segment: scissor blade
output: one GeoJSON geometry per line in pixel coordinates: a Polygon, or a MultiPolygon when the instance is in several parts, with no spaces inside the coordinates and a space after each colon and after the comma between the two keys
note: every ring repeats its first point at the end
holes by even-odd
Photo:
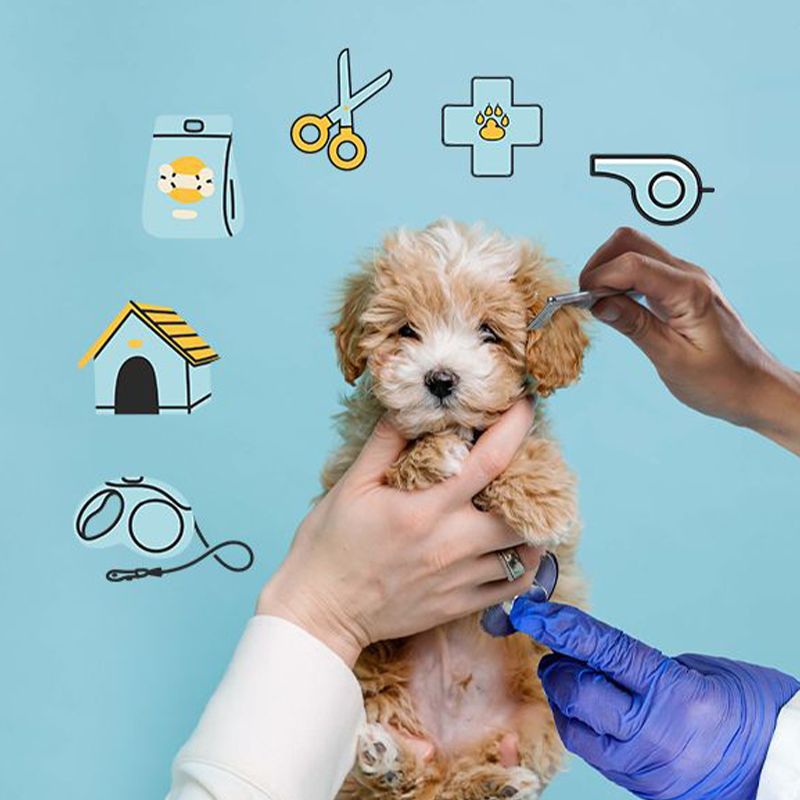
{"type": "Polygon", "coordinates": [[[338,93],[339,103],[338,107],[339,115],[339,120],[342,126],[352,127],[352,108],[351,95],[352,89],[351,85],[350,72],[349,49],[345,48],[340,53],[338,59],[338,93]]]}
{"type": "Polygon", "coordinates": [[[349,107],[350,112],[365,102],[378,92],[382,90],[392,79],[392,71],[389,69],[371,81],[350,98],[349,107]]]}

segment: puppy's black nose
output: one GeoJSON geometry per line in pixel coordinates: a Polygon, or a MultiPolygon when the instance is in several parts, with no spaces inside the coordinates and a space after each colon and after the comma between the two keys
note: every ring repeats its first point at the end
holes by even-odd
{"type": "Polygon", "coordinates": [[[429,371],[425,376],[424,382],[429,391],[438,398],[442,399],[450,395],[458,383],[459,379],[455,373],[449,370],[438,369],[429,371]]]}

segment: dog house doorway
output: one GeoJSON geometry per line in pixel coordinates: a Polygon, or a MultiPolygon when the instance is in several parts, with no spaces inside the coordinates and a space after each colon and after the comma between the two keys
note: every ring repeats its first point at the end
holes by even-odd
{"type": "Polygon", "coordinates": [[[142,356],[134,356],[124,362],[119,371],[116,381],[114,410],[116,414],[159,414],[158,391],[155,372],[149,361],[142,356]]]}

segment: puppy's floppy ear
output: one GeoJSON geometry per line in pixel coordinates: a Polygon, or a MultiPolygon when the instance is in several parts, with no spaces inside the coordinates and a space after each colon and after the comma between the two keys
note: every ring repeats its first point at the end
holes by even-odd
{"type": "Polygon", "coordinates": [[[342,287],[342,298],[338,312],[339,320],[331,329],[334,335],[338,361],[347,383],[354,384],[366,367],[366,356],[361,345],[361,339],[363,332],[361,317],[367,306],[373,290],[374,271],[372,267],[364,265],[360,271],[347,276],[342,287]]]}
{"type": "MultiPolygon", "coordinates": [[[[526,361],[528,372],[535,382],[537,393],[544,396],[577,380],[582,369],[583,353],[589,341],[583,327],[588,319],[588,312],[568,306],[557,311],[544,327],[534,331],[529,331],[526,346],[526,361]]],[[[554,273],[549,259],[539,250],[527,246],[522,249],[520,264],[513,279],[523,293],[528,311],[528,323],[543,308],[549,296],[570,290],[565,282],[554,273]]]]}

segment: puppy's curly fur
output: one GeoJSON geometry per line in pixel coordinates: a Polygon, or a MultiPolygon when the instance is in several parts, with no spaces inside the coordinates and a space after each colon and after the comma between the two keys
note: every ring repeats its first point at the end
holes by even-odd
{"type": "MultiPolygon", "coordinates": [[[[545,328],[530,333],[526,326],[550,296],[566,288],[543,253],[529,244],[442,219],[422,231],[397,230],[360,270],[346,279],[339,318],[333,328],[340,365],[348,382],[357,384],[337,422],[344,443],[324,467],[322,485],[329,490],[351,464],[380,416],[385,413],[411,443],[386,475],[388,484],[408,490],[426,487],[457,473],[475,437],[526,393],[544,397],[579,378],[587,338],[582,328],[586,313],[568,307],[558,312],[545,328]]],[[[476,800],[537,798],[558,768],[563,752],[536,670],[545,649],[520,633],[498,640],[481,631],[477,614],[409,638],[376,643],[363,652],[356,665],[369,723],[360,736],[356,762],[339,795],[339,800],[476,800]]],[[[526,540],[556,552],[562,569],[555,600],[583,605],[585,589],[574,560],[579,528],[572,478],[548,432],[540,408],[533,427],[508,468],[473,500],[480,509],[499,514],[526,540]]]]}

